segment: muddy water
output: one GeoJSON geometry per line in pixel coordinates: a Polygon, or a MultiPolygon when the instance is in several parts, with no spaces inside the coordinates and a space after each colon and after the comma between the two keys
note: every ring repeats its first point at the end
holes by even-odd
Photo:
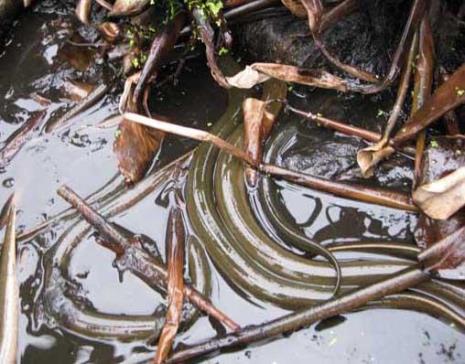
{"type": "MultiPolygon", "coordinates": [[[[263,346],[250,347],[234,353],[225,353],[206,363],[306,363],[310,361],[321,363],[386,363],[397,362],[428,363],[465,362],[465,337],[447,323],[423,314],[397,310],[377,309],[348,314],[325,325],[320,324],[263,346]]],[[[50,134],[39,129],[0,174],[0,201],[4,201],[14,189],[19,195],[19,229],[31,227],[67,207],[54,191],[65,182],[85,197],[113,179],[118,170],[111,149],[115,129],[102,130],[91,127],[116,113],[119,85],[112,85],[110,93],[78,118],[70,128],[50,134]]],[[[42,108],[34,93],[50,99],[46,120],[56,118],[73,104],[63,92],[64,83],[69,79],[108,82],[114,70],[94,54],[96,63],[83,71],[72,68],[61,51],[70,35],[78,27],[66,7],[57,9],[57,3],[44,1],[42,5],[16,22],[0,58],[0,139],[4,140],[27,120],[31,113],[42,108]]],[[[32,240],[20,242],[21,315],[18,360],[22,363],[84,363],[139,362],[151,348],[144,342],[122,342],[84,338],[67,333],[45,317],[38,315],[43,273],[43,256],[56,242],[68,225],[62,223],[32,240]]],[[[270,185],[285,217],[294,222],[310,237],[324,243],[350,241],[362,238],[404,241],[410,241],[416,220],[415,216],[398,211],[336,198],[280,181],[270,185]]],[[[132,315],[152,314],[162,298],[137,278],[126,272],[122,278],[113,266],[114,255],[96,244],[94,236],[89,234],[74,252],[68,269],[81,298],[99,312],[132,315]]],[[[282,163],[332,178],[355,178],[352,159],[346,157],[359,145],[360,141],[347,141],[289,116],[283,118],[273,138],[279,147],[282,163]],[[314,142],[323,143],[329,153],[346,148],[336,159],[339,163],[328,167],[323,157],[314,159],[314,142]],[[280,134],[285,142],[279,145],[280,134]]],[[[214,85],[200,59],[188,62],[178,86],[167,85],[153,94],[152,107],[159,112],[187,125],[207,128],[220,116],[226,105],[226,94],[214,85]]],[[[259,323],[287,312],[264,302],[253,304],[236,292],[212,266],[212,302],[242,325],[259,323]]],[[[166,197],[155,192],[114,220],[130,230],[150,236],[163,252],[168,211],[166,197]]],[[[323,105],[334,105],[330,98],[336,96],[325,93],[318,97],[303,98],[296,91],[292,96],[294,103],[321,108],[326,113],[367,125],[377,112],[376,107],[345,107],[325,110],[323,105]]],[[[217,334],[207,317],[201,317],[190,329],[178,336],[177,343],[189,344],[217,334]]],[[[154,168],[158,168],[194,146],[191,141],[167,138],[154,168]]],[[[386,170],[379,180],[386,186],[401,179],[400,187],[408,188],[409,169],[400,163],[386,170]]],[[[116,185],[122,180],[118,175],[112,184],[116,185]]],[[[82,50],[74,47],[73,52],[78,53],[82,50]]],[[[93,34],[83,33],[91,39],[93,34]]]]}

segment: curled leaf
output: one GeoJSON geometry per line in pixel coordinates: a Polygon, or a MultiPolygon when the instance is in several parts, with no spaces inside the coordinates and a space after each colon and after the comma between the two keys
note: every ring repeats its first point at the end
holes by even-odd
{"type": "Polygon", "coordinates": [[[161,145],[164,135],[164,133],[123,119],[119,126],[115,136],[115,140],[113,146],[113,150],[116,155],[118,162],[118,166],[120,171],[128,182],[135,183],[142,179],[145,174],[152,163],[161,145]]]}
{"type": "MultiPolygon", "coordinates": [[[[430,184],[465,166],[465,154],[462,153],[463,147],[463,141],[459,138],[435,137],[426,147],[422,164],[421,180],[419,180],[419,186],[430,184]]],[[[420,214],[415,232],[415,238],[418,245],[423,248],[428,247],[441,240],[459,229],[465,225],[465,213],[464,209],[460,209],[446,220],[438,220],[429,218],[426,214],[420,214]]]]}
{"type": "MultiPolygon", "coordinates": [[[[282,106],[281,102],[273,102],[274,99],[280,99],[285,98],[287,91],[287,87],[284,82],[271,80],[264,84],[262,100],[251,98],[245,99],[242,106],[243,110],[244,128],[244,149],[252,160],[258,164],[262,162],[263,145],[270,133],[277,117],[281,110],[282,106]]],[[[247,165],[245,172],[246,182],[252,187],[256,186],[258,175],[257,171],[247,165]]]]}
{"type": "Polygon", "coordinates": [[[381,161],[394,153],[395,149],[387,145],[387,139],[382,139],[381,141],[375,144],[361,150],[357,154],[357,162],[360,168],[363,177],[367,178],[373,176],[376,165],[381,161]]]}
{"type": "Polygon", "coordinates": [[[104,22],[99,25],[98,28],[104,39],[110,43],[113,43],[120,37],[121,33],[119,26],[115,23],[111,22],[104,22]]]}
{"type": "Polygon", "coordinates": [[[465,167],[461,167],[443,178],[421,186],[414,192],[413,197],[415,203],[425,213],[431,218],[443,220],[447,219],[465,205],[465,167]]]}
{"type": "Polygon", "coordinates": [[[134,15],[138,14],[147,8],[150,4],[150,0],[116,0],[110,13],[109,12],[109,16],[127,16],[134,15]]]}
{"type": "Polygon", "coordinates": [[[75,11],[77,17],[81,22],[85,24],[89,24],[90,22],[90,17],[92,2],[92,0],[78,0],[75,11]]]}
{"type": "MultiPolygon", "coordinates": [[[[255,162],[259,163],[261,159],[262,151],[263,130],[262,126],[265,115],[266,102],[253,98],[246,98],[243,103],[244,133],[244,148],[248,154],[255,162]]],[[[257,174],[255,170],[247,167],[245,171],[246,180],[250,186],[256,186],[257,174]]]]}

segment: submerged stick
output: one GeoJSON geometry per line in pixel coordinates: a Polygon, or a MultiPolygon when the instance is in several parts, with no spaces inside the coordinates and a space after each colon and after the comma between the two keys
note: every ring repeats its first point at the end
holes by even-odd
{"type": "MultiPolygon", "coordinates": [[[[378,300],[390,295],[395,294],[416,286],[421,283],[430,279],[429,272],[436,269],[437,261],[441,262],[444,252],[454,249],[463,251],[463,232],[465,227],[417,255],[420,263],[415,265],[378,282],[352,291],[313,307],[299,312],[289,314],[266,323],[245,328],[238,332],[208,341],[177,352],[166,362],[171,364],[183,362],[194,358],[198,358],[222,349],[231,348],[241,345],[246,345],[268,339],[304,328],[318,321],[332,317],[342,313],[354,310],[372,301],[378,300]],[[456,240],[457,236],[461,235],[462,239],[456,240]]],[[[465,261],[465,254],[456,254],[452,265],[456,267],[465,261]]]]}
{"type": "MultiPolygon", "coordinates": [[[[106,247],[110,249],[119,256],[123,256],[127,248],[134,248],[134,243],[121,234],[116,228],[90,206],[73,191],[68,187],[64,185],[57,190],[58,194],[80,212],[86,221],[90,224],[103,236],[108,240],[106,247]]],[[[240,326],[218,309],[213,306],[211,302],[194,288],[189,285],[184,285],[184,293],[189,301],[201,310],[225,325],[233,331],[237,331],[240,326]]],[[[155,262],[150,262],[154,271],[154,276],[159,280],[159,284],[166,285],[168,277],[165,267],[159,265],[155,262]]]]}
{"type": "Polygon", "coordinates": [[[400,145],[413,138],[422,130],[451,110],[465,102],[465,64],[464,64],[452,74],[447,82],[443,83],[433,94],[423,106],[412,115],[405,125],[393,139],[391,143],[395,146],[400,145]]]}
{"type": "Polygon", "coordinates": [[[5,235],[1,251],[0,264],[0,363],[11,364],[16,363],[18,334],[19,306],[19,288],[16,267],[16,243],[15,228],[16,212],[14,198],[10,198],[7,203],[9,204],[8,208],[9,212],[5,235]]]}
{"type": "Polygon", "coordinates": [[[103,98],[109,89],[109,85],[105,84],[102,84],[97,87],[84,98],[80,102],[65,113],[61,118],[53,119],[46,124],[45,128],[45,132],[49,133],[58,129],[62,129],[69,124],[71,119],[75,117],[79,114],[85,111],[96,104],[99,100],[103,98]]]}
{"type": "Polygon", "coordinates": [[[125,113],[122,117],[128,120],[170,133],[213,144],[219,148],[242,160],[251,166],[262,172],[283,178],[304,186],[335,194],[342,197],[358,199],[365,202],[381,204],[391,207],[413,211],[417,211],[409,196],[401,193],[391,192],[386,190],[369,188],[364,186],[352,185],[322,179],[273,165],[260,163],[251,158],[249,154],[220,138],[207,132],[200,130],[181,126],[132,113],[125,113]]]}
{"type": "Polygon", "coordinates": [[[234,334],[227,335],[177,352],[166,362],[170,364],[179,363],[195,358],[199,358],[223,349],[246,345],[268,339],[304,328],[318,321],[332,317],[342,313],[354,310],[364,305],[370,301],[380,299],[388,295],[401,292],[422,282],[428,279],[428,275],[421,270],[418,265],[416,267],[407,269],[384,280],[361,289],[356,290],[306,310],[291,314],[260,325],[250,326],[234,334]]]}
{"type": "Polygon", "coordinates": [[[46,111],[40,111],[35,113],[16,131],[12,135],[8,137],[4,147],[0,151],[0,167],[5,167],[11,160],[21,149],[28,139],[32,131],[40,125],[46,115],[46,111]]]}

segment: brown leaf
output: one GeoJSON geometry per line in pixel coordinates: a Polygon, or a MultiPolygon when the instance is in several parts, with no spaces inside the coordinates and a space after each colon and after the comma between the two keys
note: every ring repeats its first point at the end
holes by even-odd
{"type": "Polygon", "coordinates": [[[110,43],[114,43],[120,37],[121,33],[119,26],[115,23],[111,22],[104,22],[104,23],[99,24],[98,29],[104,38],[104,39],[110,43]]]}
{"type": "Polygon", "coordinates": [[[379,142],[375,144],[365,148],[357,152],[357,162],[360,168],[363,177],[365,178],[372,177],[374,173],[375,169],[379,162],[383,160],[394,153],[395,149],[387,145],[387,141],[388,140],[384,139],[379,142]]]}
{"type": "Polygon", "coordinates": [[[154,362],[158,364],[163,363],[171,350],[173,342],[179,327],[181,319],[184,296],[184,280],[183,276],[185,244],[185,232],[181,209],[175,208],[170,211],[167,232],[167,252],[168,275],[167,293],[168,307],[165,324],[163,328],[159,339],[158,346],[154,362]]]}
{"type": "Polygon", "coordinates": [[[347,91],[347,83],[346,81],[323,70],[302,69],[298,67],[286,65],[267,63],[253,63],[252,68],[260,72],[277,79],[288,82],[294,82],[309,86],[332,89],[344,92],[347,91]]]}
{"type": "MultiPolygon", "coordinates": [[[[282,107],[281,102],[271,102],[276,98],[285,98],[287,91],[286,83],[274,80],[270,80],[265,84],[263,92],[264,101],[253,98],[244,99],[243,106],[244,134],[244,149],[253,161],[260,164],[262,160],[263,145],[270,133],[277,117],[282,107]]],[[[257,181],[258,175],[257,171],[248,166],[245,170],[245,174],[247,182],[251,187],[255,186],[257,181]]]]}
{"type": "Polygon", "coordinates": [[[309,86],[332,89],[344,92],[348,89],[346,81],[323,70],[319,70],[305,69],[294,66],[270,63],[255,63],[250,66],[247,66],[244,70],[233,76],[227,78],[228,83],[232,86],[239,88],[250,88],[271,78],[275,78],[282,81],[289,82],[293,82],[309,86]]]}
{"type": "MultiPolygon", "coordinates": [[[[86,71],[92,62],[94,57],[95,52],[91,48],[85,47],[75,46],[69,43],[65,43],[58,53],[59,58],[69,63],[75,69],[82,72],[86,71]]],[[[78,43],[86,43],[87,41],[80,36],[80,35],[76,33],[71,37],[71,41],[78,43]]]]}
{"type": "MultiPolygon", "coordinates": [[[[425,185],[442,178],[447,175],[460,168],[465,166],[465,153],[463,153],[463,140],[443,137],[437,137],[425,149],[422,167],[421,179],[419,185],[425,185]]],[[[445,238],[465,225],[465,214],[463,209],[458,211],[446,220],[433,220],[424,214],[420,214],[415,233],[415,238],[418,246],[425,248],[430,246],[436,242],[445,238]]]]}
{"type": "Polygon", "coordinates": [[[462,167],[440,179],[421,186],[413,193],[413,199],[417,206],[421,208],[423,212],[433,219],[438,219],[443,220],[447,219],[465,205],[465,167],[462,167]]]}
{"type": "MultiPolygon", "coordinates": [[[[266,102],[253,98],[246,98],[243,103],[244,135],[244,149],[253,160],[258,163],[261,161],[263,140],[263,122],[265,115],[266,102]]],[[[250,186],[255,186],[257,179],[257,172],[251,168],[246,168],[245,172],[246,180],[250,186]]]]}
{"type": "Polygon", "coordinates": [[[95,88],[95,85],[93,85],[88,83],[77,81],[69,80],[64,83],[64,88],[65,92],[70,99],[77,102],[83,99],[89,95],[95,88]]]}
{"type": "Polygon", "coordinates": [[[141,12],[150,4],[150,0],[116,0],[113,6],[112,10],[109,14],[109,16],[122,16],[133,15],[137,14],[141,12]]]}
{"type": "Polygon", "coordinates": [[[281,0],[282,4],[287,8],[288,8],[291,13],[296,16],[300,18],[306,18],[307,16],[307,12],[306,10],[300,1],[301,0],[281,0]]]}
{"type": "Polygon", "coordinates": [[[117,157],[119,170],[128,182],[135,183],[142,179],[145,174],[152,163],[159,149],[163,139],[164,133],[145,126],[128,121],[123,119],[116,134],[113,146],[113,150],[117,157]]]}
{"type": "Polygon", "coordinates": [[[90,15],[92,3],[92,0],[78,0],[75,11],[77,17],[81,22],[85,24],[89,24],[90,22],[90,15]]]}
{"type": "Polygon", "coordinates": [[[429,270],[436,271],[442,278],[463,280],[465,276],[465,226],[464,226],[436,243],[430,248],[419,254],[418,259],[426,265],[429,270]]]}

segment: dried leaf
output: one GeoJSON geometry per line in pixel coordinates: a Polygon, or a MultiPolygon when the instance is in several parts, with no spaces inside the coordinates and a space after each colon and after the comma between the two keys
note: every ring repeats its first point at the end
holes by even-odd
{"type": "Polygon", "coordinates": [[[443,220],[447,219],[465,205],[465,166],[440,179],[419,187],[413,194],[413,199],[417,206],[431,218],[443,220]]]}
{"type": "MultiPolygon", "coordinates": [[[[281,102],[272,102],[276,98],[285,98],[287,91],[287,87],[285,83],[280,81],[272,80],[266,83],[263,90],[263,96],[264,100],[260,100],[253,98],[246,98],[243,103],[244,137],[244,148],[250,158],[258,164],[262,162],[262,157],[263,145],[271,131],[277,116],[281,110],[282,106],[281,102]]],[[[258,175],[257,171],[248,165],[245,170],[246,182],[252,187],[256,186],[258,175]]]]}
{"type": "Polygon", "coordinates": [[[164,133],[142,125],[130,122],[130,121],[123,119],[116,134],[113,146],[113,150],[116,155],[118,162],[118,166],[120,171],[128,182],[135,183],[142,179],[145,174],[152,163],[159,149],[163,139],[164,133]]]}
{"type": "Polygon", "coordinates": [[[110,22],[104,22],[99,25],[98,28],[104,39],[110,43],[113,43],[120,38],[121,32],[119,27],[116,23],[110,22]]]}
{"type": "MultiPolygon", "coordinates": [[[[244,135],[244,148],[248,155],[257,163],[261,161],[262,152],[263,132],[262,126],[265,115],[266,102],[253,98],[246,98],[243,103],[244,135]]],[[[246,180],[250,186],[255,186],[257,179],[257,172],[251,168],[246,168],[245,172],[246,180]]]]}
{"type": "Polygon", "coordinates": [[[228,83],[232,86],[240,88],[250,88],[271,78],[275,78],[282,81],[289,82],[293,82],[309,86],[331,89],[346,92],[348,89],[346,81],[323,70],[314,70],[301,68],[294,66],[270,63],[255,63],[232,77],[227,78],[228,83]]]}
{"type": "Polygon", "coordinates": [[[433,246],[424,252],[419,254],[418,259],[426,265],[429,270],[436,271],[442,278],[463,280],[465,277],[465,226],[432,245],[433,246]]]}
{"type": "Polygon", "coordinates": [[[113,6],[112,10],[109,14],[109,16],[122,16],[135,15],[141,12],[146,9],[146,7],[150,4],[150,0],[116,0],[113,6]]]}
{"type": "Polygon", "coordinates": [[[314,33],[318,33],[320,24],[324,9],[322,2],[319,0],[302,0],[301,2],[304,8],[306,9],[308,18],[309,26],[310,30],[314,33]]]}
{"type": "Polygon", "coordinates": [[[185,231],[180,208],[175,208],[170,211],[170,215],[168,220],[167,237],[167,246],[168,252],[167,256],[168,272],[167,297],[168,303],[168,310],[166,316],[166,321],[161,333],[154,362],[158,364],[163,363],[171,350],[173,342],[179,327],[181,319],[184,296],[184,280],[183,275],[185,243],[185,231]]]}
{"type": "Polygon", "coordinates": [[[395,149],[387,145],[387,141],[388,140],[384,139],[379,142],[375,144],[361,150],[357,152],[357,162],[360,168],[363,177],[368,178],[373,176],[375,168],[378,164],[378,163],[394,153],[395,149]]]}
{"type": "Polygon", "coordinates": [[[69,80],[64,83],[64,88],[65,92],[70,99],[77,102],[83,99],[89,95],[95,88],[95,85],[93,85],[88,83],[77,81],[69,80]]]}
{"type": "Polygon", "coordinates": [[[282,4],[287,8],[288,8],[291,13],[296,16],[300,18],[306,18],[307,16],[307,12],[306,10],[300,1],[301,0],[281,0],[282,4]]]}
{"type": "Polygon", "coordinates": [[[253,87],[258,84],[262,83],[270,79],[270,76],[261,73],[257,71],[250,66],[246,66],[246,68],[235,75],[231,77],[226,78],[230,86],[243,89],[249,89],[253,87]]]}
{"type": "Polygon", "coordinates": [[[271,77],[287,82],[293,82],[309,86],[332,89],[344,92],[347,92],[347,83],[345,80],[333,75],[330,73],[323,70],[319,70],[305,69],[293,66],[268,63],[254,63],[251,67],[256,70],[271,77]]]}
{"type": "Polygon", "coordinates": [[[90,22],[90,17],[92,2],[92,0],[78,0],[75,11],[77,17],[81,22],[85,24],[89,24],[90,22]]]}
{"type": "MultiPolygon", "coordinates": [[[[86,71],[89,67],[92,64],[95,52],[91,49],[87,47],[81,47],[75,46],[69,43],[65,43],[60,49],[58,54],[59,58],[69,63],[72,67],[81,72],[86,71]]],[[[71,38],[71,41],[78,43],[86,43],[86,40],[82,38],[79,34],[75,33],[71,38]]]]}
{"type": "MultiPolygon", "coordinates": [[[[419,185],[425,185],[442,178],[460,168],[465,167],[465,153],[462,152],[463,148],[463,140],[444,137],[437,137],[431,141],[425,150],[422,166],[421,180],[419,181],[419,185]]],[[[446,220],[435,220],[430,218],[424,214],[420,214],[415,232],[415,238],[418,246],[425,248],[430,246],[436,242],[441,240],[459,229],[465,225],[465,213],[462,208],[446,220]]]]}

